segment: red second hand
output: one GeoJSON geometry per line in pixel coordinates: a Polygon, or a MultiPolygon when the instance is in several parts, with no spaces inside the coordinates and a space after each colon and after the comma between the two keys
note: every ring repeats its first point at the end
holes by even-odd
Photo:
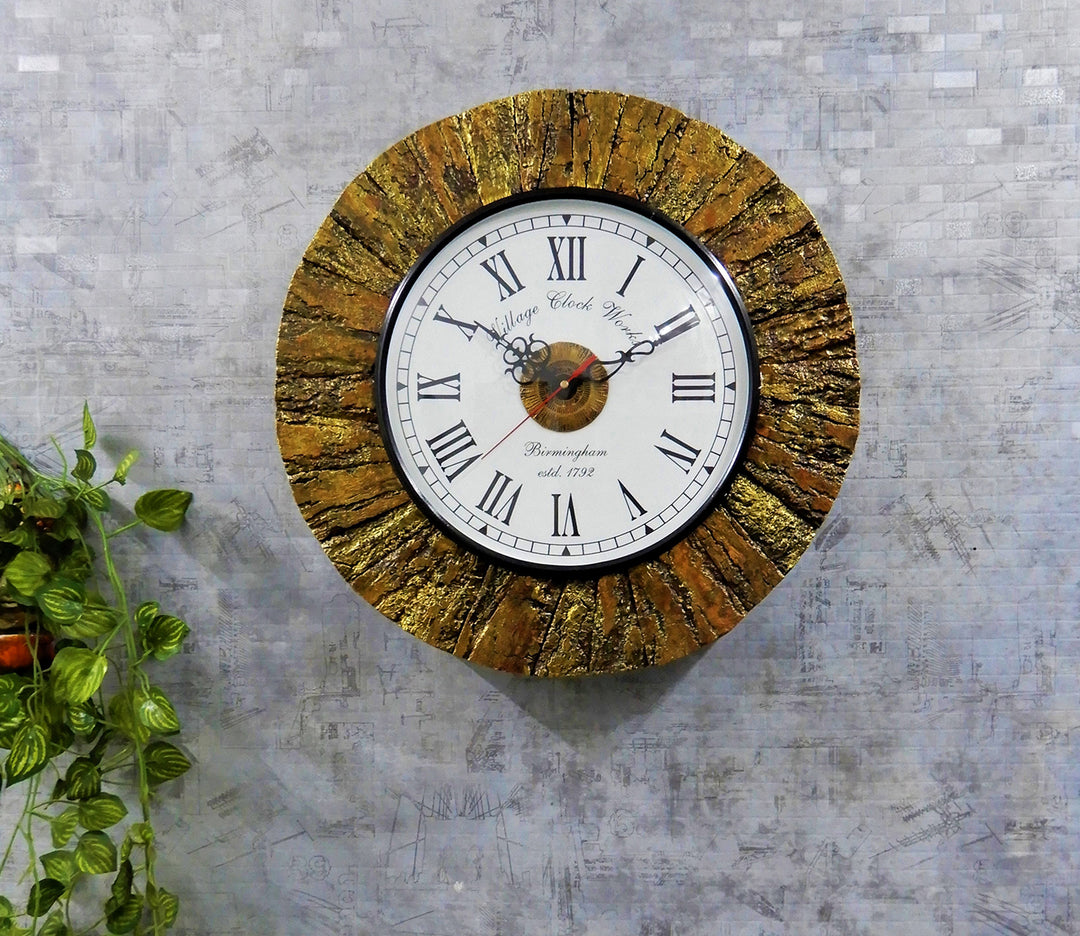
{"type": "Polygon", "coordinates": [[[526,416],[487,451],[483,454],[482,458],[486,458],[508,438],[530,419],[543,409],[549,402],[563,390],[568,389],[570,382],[583,374],[593,362],[599,360],[595,354],[590,353],[587,359],[570,375],[559,383],[558,387],[539,403],[526,413],[526,416]]]}

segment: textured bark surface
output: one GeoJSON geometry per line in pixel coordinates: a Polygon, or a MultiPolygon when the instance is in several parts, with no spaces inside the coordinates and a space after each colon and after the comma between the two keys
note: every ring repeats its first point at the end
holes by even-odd
{"type": "Polygon", "coordinates": [[[533,91],[490,103],[425,127],[387,150],[347,187],[310,243],[288,291],[277,345],[277,422],[280,447],[299,508],[327,554],[350,585],[379,611],[427,643],[482,665],[514,673],[559,676],[621,671],[673,661],[724,635],[782,579],[809,545],[838,492],[858,434],[859,375],[852,319],[839,269],[811,213],[768,167],[720,131],[657,103],[610,92],[533,91]],[[655,558],[613,574],[577,579],[510,572],[468,551],[437,530],[414,505],[391,467],[379,434],[373,396],[376,345],[391,294],[418,256],[447,226],[485,204],[520,191],[563,186],[600,188],[632,196],[661,210],[699,237],[722,260],[737,284],[751,317],[760,361],[761,385],[753,436],[744,460],[712,511],[683,541],[655,558]]]}

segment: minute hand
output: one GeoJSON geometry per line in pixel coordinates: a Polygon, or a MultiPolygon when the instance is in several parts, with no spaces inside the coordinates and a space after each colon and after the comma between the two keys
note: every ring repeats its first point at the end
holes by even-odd
{"type": "Polygon", "coordinates": [[[692,304],[665,321],[655,326],[656,337],[652,339],[644,339],[637,342],[628,349],[618,352],[618,357],[609,361],[601,361],[607,370],[606,381],[626,364],[638,357],[649,355],[659,346],[698,325],[700,320],[692,304]]]}
{"type": "Polygon", "coordinates": [[[628,349],[617,352],[618,357],[610,360],[600,360],[606,371],[605,375],[600,382],[606,382],[626,364],[631,362],[637,357],[649,355],[654,351],[660,342],[649,339],[645,339],[637,342],[628,349]]]}

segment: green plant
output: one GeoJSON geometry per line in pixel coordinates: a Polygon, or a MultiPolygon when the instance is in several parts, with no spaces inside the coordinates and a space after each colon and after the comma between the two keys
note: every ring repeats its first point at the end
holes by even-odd
{"type": "Polygon", "coordinates": [[[180,490],[151,490],[136,499],[133,517],[114,505],[107,487],[123,485],[138,453],[124,455],[107,481],[94,482],[96,429],[88,408],[83,406],[83,443],[71,464],[53,440],[63,468],[54,472],[41,471],[11,443],[0,435],[0,601],[14,611],[28,642],[42,630],[55,637],[55,655],[50,662],[36,649],[28,671],[0,675],[0,757],[4,749],[3,800],[23,792],[22,812],[0,856],[0,880],[11,880],[24,865],[18,897],[0,896],[0,935],[70,936],[95,933],[162,933],[177,919],[178,899],[157,882],[151,804],[158,786],[187,772],[191,762],[173,741],[181,728],[173,704],[151,678],[154,665],[177,653],[190,629],[181,619],[162,612],[157,601],[144,600],[135,607],[119,571],[114,543],[117,537],[140,526],[171,532],[182,524],[193,495],[180,490]]]}

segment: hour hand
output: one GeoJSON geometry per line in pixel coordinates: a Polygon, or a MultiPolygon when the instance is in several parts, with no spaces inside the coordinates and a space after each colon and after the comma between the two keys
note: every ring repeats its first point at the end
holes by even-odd
{"type": "Polygon", "coordinates": [[[655,326],[655,338],[638,341],[628,349],[618,352],[618,357],[610,361],[600,361],[607,369],[607,380],[627,363],[650,354],[658,347],[695,327],[701,322],[695,308],[691,305],[655,326]]]}
{"type": "Polygon", "coordinates": [[[531,334],[528,338],[520,337],[508,340],[501,334],[477,321],[475,325],[503,349],[503,359],[507,366],[505,370],[518,384],[527,384],[536,379],[536,375],[549,361],[551,354],[550,345],[531,334]]]}
{"type": "Polygon", "coordinates": [[[645,356],[652,353],[659,343],[648,338],[637,342],[628,349],[617,352],[618,356],[610,360],[604,360],[600,362],[604,366],[606,373],[603,380],[608,380],[626,364],[632,362],[635,358],[645,356]]]}

